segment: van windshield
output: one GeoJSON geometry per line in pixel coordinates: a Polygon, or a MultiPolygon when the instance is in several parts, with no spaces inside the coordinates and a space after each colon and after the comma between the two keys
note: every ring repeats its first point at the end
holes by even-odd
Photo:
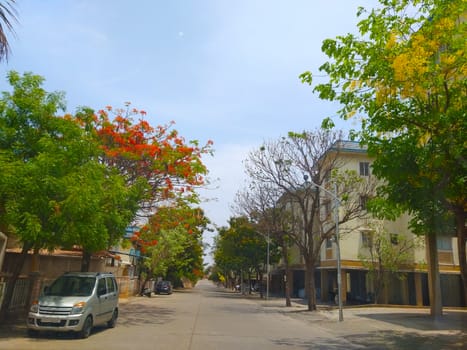
{"type": "Polygon", "coordinates": [[[95,277],[75,276],[62,276],[55,280],[52,284],[45,292],[44,295],[55,296],[87,296],[91,295],[94,288],[96,279],[95,277]]]}

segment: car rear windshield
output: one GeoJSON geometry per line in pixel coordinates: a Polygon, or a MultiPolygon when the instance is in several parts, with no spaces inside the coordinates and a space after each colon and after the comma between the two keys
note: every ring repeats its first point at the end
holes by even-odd
{"type": "Polygon", "coordinates": [[[62,276],[53,282],[51,286],[45,290],[45,295],[58,296],[87,296],[91,295],[94,288],[96,279],[95,277],[73,276],[62,276]]]}

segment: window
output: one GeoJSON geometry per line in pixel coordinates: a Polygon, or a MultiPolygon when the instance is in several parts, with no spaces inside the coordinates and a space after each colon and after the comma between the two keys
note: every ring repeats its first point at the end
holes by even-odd
{"type": "Polygon", "coordinates": [[[448,251],[452,251],[452,241],[451,237],[437,237],[437,249],[439,250],[448,251]]]}
{"type": "Polygon", "coordinates": [[[361,197],[360,195],[360,206],[361,210],[366,210],[367,208],[368,196],[366,196],[362,195],[361,197]]]}
{"type": "Polygon", "coordinates": [[[106,283],[105,278],[102,278],[98,280],[98,294],[101,295],[106,294],[106,283]]]}
{"type": "Polygon", "coordinates": [[[106,280],[107,289],[108,293],[113,293],[115,290],[115,286],[112,278],[107,277],[106,280]]]}
{"type": "Polygon", "coordinates": [[[326,241],[326,248],[332,248],[332,244],[333,240],[329,238],[327,238],[326,241]]]}
{"type": "Polygon", "coordinates": [[[370,248],[373,246],[373,232],[371,231],[361,231],[362,245],[363,247],[370,248]]]}
{"type": "Polygon", "coordinates": [[[391,235],[390,233],[390,240],[392,245],[398,245],[399,243],[399,235],[397,234],[392,233],[391,235]]]}
{"type": "Polygon", "coordinates": [[[361,162],[359,163],[360,171],[360,176],[369,176],[369,162],[361,162]]]}

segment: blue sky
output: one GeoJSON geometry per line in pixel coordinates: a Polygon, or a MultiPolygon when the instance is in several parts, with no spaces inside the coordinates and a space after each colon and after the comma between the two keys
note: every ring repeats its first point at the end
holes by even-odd
{"type": "MultiPolygon", "coordinates": [[[[377,0],[229,0],[143,0],[135,1],[111,0],[18,0],[19,23],[16,27],[16,36],[10,39],[12,54],[8,62],[1,64],[0,91],[9,90],[5,77],[7,71],[32,72],[44,77],[46,90],[66,92],[67,112],[74,112],[79,105],[100,109],[107,105],[123,107],[125,101],[131,101],[133,107],[147,111],[147,119],[153,126],[175,120],[175,127],[187,140],[214,141],[215,157],[205,159],[213,182],[212,188],[203,192],[203,197],[212,199],[201,205],[215,225],[226,225],[231,213],[229,208],[236,192],[244,186],[244,179],[242,162],[250,151],[266,140],[275,139],[291,131],[310,130],[319,126],[322,119],[334,115],[338,106],[319,100],[310,87],[299,82],[299,74],[308,70],[317,73],[325,58],[320,49],[324,39],[356,31],[356,10],[359,5],[369,9],[377,4],[377,0]]],[[[341,128],[350,130],[353,124],[338,122],[341,128]]],[[[213,237],[208,235],[204,238],[209,244],[213,237]]]]}

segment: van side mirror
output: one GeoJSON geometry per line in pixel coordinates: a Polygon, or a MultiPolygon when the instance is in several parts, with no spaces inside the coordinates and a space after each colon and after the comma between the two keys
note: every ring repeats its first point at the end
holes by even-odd
{"type": "Polygon", "coordinates": [[[44,295],[48,295],[50,290],[50,287],[49,286],[45,286],[43,289],[43,293],[44,295]]]}

